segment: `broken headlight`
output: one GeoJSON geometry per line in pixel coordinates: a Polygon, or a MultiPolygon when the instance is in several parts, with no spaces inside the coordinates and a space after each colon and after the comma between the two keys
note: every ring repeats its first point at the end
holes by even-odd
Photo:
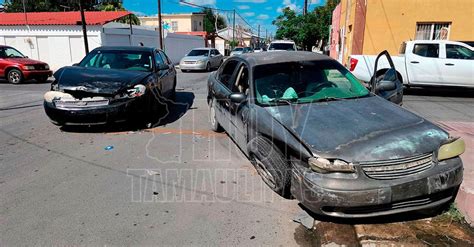
{"type": "Polygon", "coordinates": [[[463,140],[459,138],[450,138],[446,144],[441,145],[441,146],[438,151],[438,161],[440,161],[452,158],[461,155],[465,150],[465,145],[464,140],[463,140]]]}
{"type": "Polygon", "coordinates": [[[115,95],[115,99],[133,98],[138,97],[139,97],[145,94],[146,88],[144,85],[138,84],[139,85],[135,85],[133,88],[127,89],[128,90],[124,93],[115,95]]]}
{"type": "Polygon", "coordinates": [[[345,172],[350,173],[355,172],[355,168],[353,164],[352,163],[348,163],[344,161],[336,159],[336,160],[331,161],[327,159],[319,157],[313,157],[308,159],[308,163],[310,167],[312,170],[320,173],[339,172],[345,172]]]}

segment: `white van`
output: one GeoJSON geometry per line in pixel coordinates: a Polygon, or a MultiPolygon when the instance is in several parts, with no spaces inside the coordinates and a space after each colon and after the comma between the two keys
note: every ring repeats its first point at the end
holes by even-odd
{"type": "Polygon", "coordinates": [[[268,51],[275,51],[279,50],[288,51],[295,51],[297,50],[295,42],[291,40],[276,40],[272,42],[271,42],[268,48],[268,51]]]}

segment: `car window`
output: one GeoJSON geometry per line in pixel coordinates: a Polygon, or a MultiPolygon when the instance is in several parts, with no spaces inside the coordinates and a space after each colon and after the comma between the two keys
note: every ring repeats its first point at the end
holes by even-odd
{"type": "Polygon", "coordinates": [[[166,64],[172,64],[171,61],[167,55],[162,51],[160,51],[160,54],[162,58],[166,64]]]}
{"type": "Polygon", "coordinates": [[[216,55],[220,55],[220,52],[218,50],[214,50],[214,51],[216,55]]]}
{"type": "Polygon", "coordinates": [[[0,50],[0,58],[22,58],[25,56],[17,50],[13,48],[7,47],[0,50]]]}
{"type": "Polygon", "coordinates": [[[307,62],[296,62],[272,64],[256,66],[253,75],[257,102],[261,104],[270,104],[277,99],[292,100],[298,103],[306,103],[320,100],[328,98],[345,99],[345,98],[364,97],[369,95],[369,91],[346,69],[336,61],[309,61],[307,62]]]}
{"type": "Polygon", "coordinates": [[[244,64],[238,68],[238,70],[235,82],[232,86],[232,92],[239,93],[244,93],[248,95],[249,83],[248,78],[249,80],[248,73],[248,69],[246,65],[244,64]]]}
{"type": "Polygon", "coordinates": [[[413,49],[413,53],[420,56],[434,58],[438,58],[439,56],[439,45],[437,44],[415,44],[413,49]]]}
{"type": "Polygon", "coordinates": [[[295,49],[294,44],[290,43],[271,43],[269,47],[269,50],[280,50],[295,51],[295,49]]]}
{"type": "Polygon", "coordinates": [[[158,51],[157,53],[156,51],[155,56],[155,63],[156,65],[154,66],[158,66],[160,64],[165,64],[165,62],[163,58],[158,51]]]}
{"type": "Polygon", "coordinates": [[[236,60],[231,60],[226,63],[220,73],[218,78],[220,82],[230,89],[232,89],[232,84],[231,79],[234,72],[238,63],[236,60]]]}
{"type": "Polygon", "coordinates": [[[447,44],[446,47],[446,58],[455,59],[464,59],[473,60],[474,58],[474,52],[471,50],[463,46],[450,44],[447,44]]]}
{"type": "Polygon", "coordinates": [[[152,71],[152,61],[151,52],[141,51],[110,50],[95,50],[90,53],[80,62],[79,66],[86,67],[90,67],[108,69],[138,70],[141,71],[152,71]]]}
{"type": "Polygon", "coordinates": [[[209,50],[205,49],[195,49],[197,50],[193,50],[187,55],[190,56],[208,56],[209,52],[209,50]]]}

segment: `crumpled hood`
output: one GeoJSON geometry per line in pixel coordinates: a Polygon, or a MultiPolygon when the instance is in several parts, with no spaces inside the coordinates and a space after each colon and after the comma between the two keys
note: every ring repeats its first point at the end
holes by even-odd
{"type": "Polygon", "coordinates": [[[89,68],[74,66],[68,66],[60,69],[53,74],[58,84],[59,91],[81,91],[89,93],[94,93],[108,95],[116,95],[119,91],[124,90],[140,82],[149,75],[151,74],[151,72],[119,70],[111,69],[89,68]]]}
{"type": "Polygon", "coordinates": [[[7,58],[7,60],[16,63],[26,65],[31,65],[46,64],[46,63],[39,61],[28,58],[7,58]]]}
{"type": "Polygon", "coordinates": [[[350,162],[395,159],[432,152],[438,148],[448,137],[448,133],[430,122],[410,112],[379,97],[369,97],[360,99],[335,101],[324,103],[274,106],[266,108],[273,117],[281,123],[311,149],[313,154],[328,158],[338,158],[350,162]]]}

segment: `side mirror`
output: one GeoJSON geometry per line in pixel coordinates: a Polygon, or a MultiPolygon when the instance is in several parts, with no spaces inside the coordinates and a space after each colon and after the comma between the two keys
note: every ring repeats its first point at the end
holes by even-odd
{"type": "Polygon", "coordinates": [[[396,89],[396,85],[394,81],[391,81],[383,80],[378,83],[377,82],[376,91],[391,91],[396,89]]]}
{"type": "Polygon", "coordinates": [[[231,102],[236,103],[241,103],[245,101],[247,97],[246,96],[244,93],[234,93],[230,94],[229,98],[231,102]]]}
{"type": "Polygon", "coordinates": [[[159,63],[161,64],[158,64],[157,69],[159,71],[163,70],[167,70],[169,69],[169,65],[163,63],[159,63]]]}

